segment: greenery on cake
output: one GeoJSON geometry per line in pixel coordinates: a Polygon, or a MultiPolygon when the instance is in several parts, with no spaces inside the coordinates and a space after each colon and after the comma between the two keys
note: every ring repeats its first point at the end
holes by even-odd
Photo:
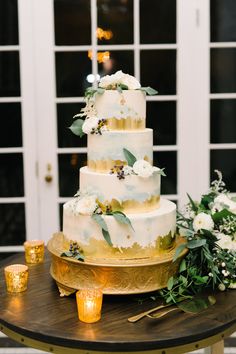
{"type": "Polygon", "coordinates": [[[157,173],[163,176],[166,176],[163,169],[153,166],[147,161],[143,159],[137,160],[137,158],[128,150],[124,148],[123,147],[123,151],[126,161],[127,161],[127,165],[114,165],[113,169],[112,167],[110,173],[111,174],[116,174],[118,179],[120,180],[125,179],[126,176],[131,175],[136,175],[140,177],[147,178],[153,175],[153,173],[157,173]]]}
{"type": "Polygon", "coordinates": [[[108,228],[108,227],[103,216],[105,215],[114,217],[117,222],[123,224],[130,226],[133,229],[130,219],[122,212],[122,207],[118,200],[113,199],[109,204],[107,201],[103,202],[99,201],[97,195],[88,191],[85,193],[81,193],[79,190],[74,197],[72,211],[76,215],[87,215],[91,217],[93,221],[97,223],[101,229],[104,238],[107,243],[111,246],[113,246],[108,228]]]}
{"type": "Polygon", "coordinates": [[[150,87],[141,87],[139,81],[134,77],[128,74],[123,73],[121,70],[111,75],[107,75],[101,78],[97,88],[91,87],[87,88],[85,92],[85,99],[86,105],[81,110],[81,112],[73,117],[75,120],[69,128],[75,135],[81,137],[85,134],[97,134],[102,135],[103,132],[107,130],[107,123],[106,119],[99,119],[94,105],[93,98],[95,94],[103,94],[107,90],[116,90],[121,93],[125,90],[140,90],[145,92],[149,95],[156,95],[158,92],[154,89],[150,87]],[[80,118],[85,117],[85,120],[80,118]]]}
{"type": "Polygon", "coordinates": [[[90,99],[97,93],[99,94],[103,94],[105,90],[116,90],[121,93],[125,90],[140,90],[145,92],[149,95],[155,95],[159,93],[154,89],[148,86],[149,87],[141,87],[140,83],[139,82],[135,77],[128,74],[124,73],[120,70],[115,73],[116,74],[108,75],[107,75],[101,78],[100,82],[98,84],[98,88],[95,88],[91,87],[86,89],[85,94],[85,98],[90,99]]]}
{"type": "Polygon", "coordinates": [[[174,261],[179,257],[184,248],[188,248],[188,254],[181,262],[178,274],[169,279],[167,287],[159,292],[167,303],[176,302],[189,298],[207,289],[213,290],[216,289],[223,291],[229,288],[236,288],[236,202],[234,198],[230,198],[229,192],[225,188],[225,184],[222,180],[222,174],[217,170],[218,179],[212,182],[211,187],[207,194],[202,195],[200,201],[195,201],[188,195],[189,201],[182,212],[178,212],[177,221],[178,232],[186,241],[177,248],[174,261]]]}
{"type": "Polygon", "coordinates": [[[68,251],[63,251],[65,252],[61,253],[61,257],[68,257],[73,258],[77,260],[84,261],[84,258],[83,251],[80,247],[77,242],[73,241],[70,241],[70,243],[68,251]]]}

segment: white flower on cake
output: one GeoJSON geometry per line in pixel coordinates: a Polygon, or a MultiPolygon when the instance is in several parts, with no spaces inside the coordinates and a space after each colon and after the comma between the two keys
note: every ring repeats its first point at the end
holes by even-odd
{"type": "Polygon", "coordinates": [[[87,195],[89,196],[85,196],[80,199],[79,198],[76,204],[75,211],[75,212],[84,215],[92,215],[97,208],[98,206],[97,201],[96,203],[97,196],[93,195],[87,195]]]}
{"type": "Polygon", "coordinates": [[[113,89],[117,87],[119,85],[125,85],[131,90],[139,89],[141,86],[138,80],[134,77],[128,74],[123,73],[121,70],[119,72],[118,70],[115,74],[109,75],[105,75],[107,76],[102,77],[99,83],[99,87],[106,89],[113,89]]]}
{"type": "Polygon", "coordinates": [[[123,168],[124,175],[127,176],[132,174],[133,172],[133,168],[131,166],[125,165],[123,168]]]}
{"type": "Polygon", "coordinates": [[[233,213],[236,214],[236,202],[235,202],[229,198],[226,194],[220,194],[214,199],[213,208],[211,208],[215,211],[219,211],[225,208],[226,208],[233,213]]]}
{"type": "Polygon", "coordinates": [[[89,134],[93,131],[94,131],[98,128],[99,118],[95,116],[92,116],[86,119],[85,120],[82,126],[82,129],[85,134],[89,134]]]}
{"type": "Polygon", "coordinates": [[[134,77],[128,74],[123,74],[123,75],[122,79],[120,83],[125,85],[129,88],[128,89],[132,90],[139,89],[141,86],[138,80],[134,77]]]}
{"type": "Polygon", "coordinates": [[[195,216],[195,217],[193,221],[193,228],[196,232],[200,230],[200,229],[204,229],[207,230],[212,231],[214,227],[214,223],[212,217],[209,215],[205,213],[202,212],[195,216]]]}
{"type": "Polygon", "coordinates": [[[153,166],[148,162],[144,160],[138,160],[134,163],[133,168],[134,173],[141,177],[142,177],[146,178],[151,176],[153,173],[153,166]]]}

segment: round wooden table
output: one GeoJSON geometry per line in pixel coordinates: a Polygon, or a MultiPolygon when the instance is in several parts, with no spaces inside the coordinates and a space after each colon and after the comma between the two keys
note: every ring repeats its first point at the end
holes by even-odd
{"type": "Polygon", "coordinates": [[[58,289],[54,281],[49,274],[50,258],[47,253],[44,264],[29,265],[29,280],[28,289],[25,293],[13,294],[8,294],[5,287],[4,266],[16,263],[25,263],[23,254],[8,258],[0,264],[0,330],[11,338],[28,346],[54,353],[81,353],[85,354],[96,353],[137,353],[163,354],[186,353],[203,347],[212,346],[212,353],[223,353],[222,340],[236,330],[236,291],[234,290],[215,294],[217,301],[216,305],[196,315],[179,312],[174,312],[159,320],[145,318],[135,323],[128,322],[127,318],[156,306],[156,302],[150,299],[148,295],[132,296],[104,296],[101,321],[93,324],[86,324],[78,320],[75,294],[68,297],[60,297],[58,289]],[[138,299],[146,299],[140,304],[138,299]]]}

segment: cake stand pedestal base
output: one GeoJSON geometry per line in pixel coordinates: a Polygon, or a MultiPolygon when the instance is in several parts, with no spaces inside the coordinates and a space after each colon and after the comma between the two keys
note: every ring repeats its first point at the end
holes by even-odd
{"type": "Polygon", "coordinates": [[[65,241],[63,233],[57,233],[49,241],[47,247],[51,255],[52,259],[50,270],[50,274],[56,282],[60,292],[60,296],[67,296],[82,288],[101,288],[104,294],[120,295],[133,294],[140,294],[155,291],[166,287],[169,278],[177,273],[181,259],[187,254],[187,249],[184,250],[175,262],[172,261],[175,253],[176,247],[185,241],[179,237],[174,248],[163,254],[162,258],[156,257],[141,259],[123,260],[90,259],[87,257],[84,262],[73,259],[59,256],[65,251],[65,241]]]}

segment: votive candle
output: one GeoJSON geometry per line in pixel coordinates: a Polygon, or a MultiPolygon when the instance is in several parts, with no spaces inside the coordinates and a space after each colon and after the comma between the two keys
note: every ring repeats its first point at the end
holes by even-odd
{"type": "Polygon", "coordinates": [[[101,290],[99,289],[82,289],[78,291],[77,290],[76,296],[78,315],[80,321],[88,323],[93,323],[99,321],[101,317],[102,302],[103,298],[103,294],[101,290]]]}
{"type": "Polygon", "coordinates": [[[42,240],[32,240],[24,242],[25,254],[25,258],[27,263],[39,263],[43,262],[44,258],[44,241],[42,240]]]}
{"type": "Polygon", "coordinates": [[[26,265],[20,264],[15,264],[5,267],[4,270],[6,283],[7,291],[11,293],[16,293],[25,291],[27,289],[28,279],[28,268],[26,265]]]}

